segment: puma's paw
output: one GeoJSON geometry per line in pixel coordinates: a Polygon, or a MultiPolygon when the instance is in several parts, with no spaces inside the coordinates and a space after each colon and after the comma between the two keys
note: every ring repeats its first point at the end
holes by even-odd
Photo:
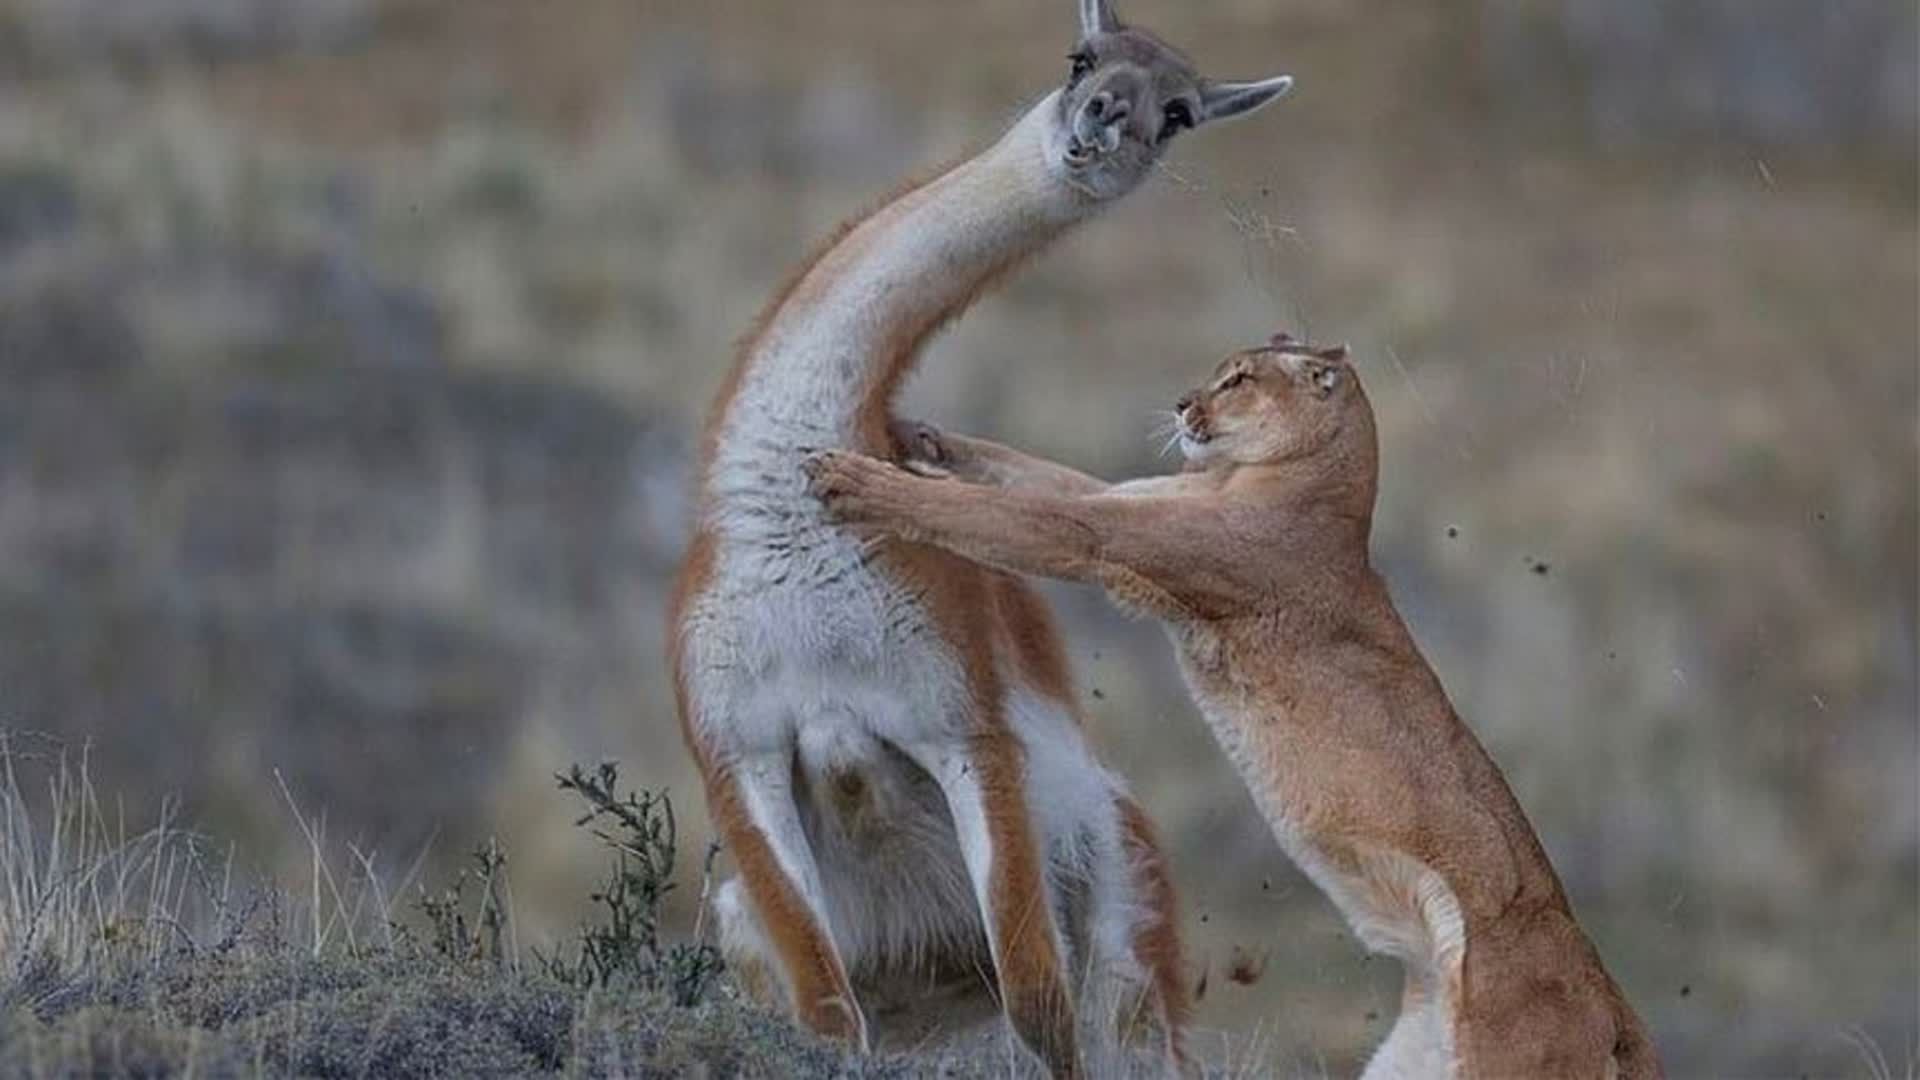
{"type": "Polygon", "coordinates": [[[811,455],[803,464],[812,494],[825,504],[832,517],[843,522],[873,521],[884,502],[884,494],[891,485],[904,477],[896,467],[864,455],[846,451],[830,450],[811,455]]]}
{"type": "Polygon", "coordinates": [[[936,478],[952,477],[955,462],[952,448],[935,426],[922,421],[895,418],[890,425],[889,430],[901,468],[918,475],[936,478]]]}

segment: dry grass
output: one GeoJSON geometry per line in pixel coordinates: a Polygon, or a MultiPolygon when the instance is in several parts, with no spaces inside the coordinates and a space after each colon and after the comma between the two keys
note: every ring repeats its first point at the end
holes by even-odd
{"type": "Polygon", "coordinates": [[[0,958],[13,984],[59,985],[88,970],[125,959],[148,963],[170,950],[174,936],[185,932],[180,923],[189,890],[203,882],[206,866],[194,836],[173,826],[171,808],[162,807],[158,825],[132,833],[123,812],[110,816],[92,785],[84,751],[75,762],[54,741],[0,730],[0,958]],[[45,785],[40,799],[30,801],[21,775],[31,769],[45,785]]]}

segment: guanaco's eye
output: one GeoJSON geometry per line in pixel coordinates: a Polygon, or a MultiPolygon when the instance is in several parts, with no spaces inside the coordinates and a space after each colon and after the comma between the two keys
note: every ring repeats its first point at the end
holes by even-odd
{"type": "Polygon", "coordinates": [[[1070,85],[1079,81],[1092,71],[1095,65],[1095,60],[1090,52],[1083,50],[1070,54],[1069,59],[1071,64],[1070,73],[1070,85]]]}
{"type": "Polygon", "coordinates": [[[1168,103],[1164,109],[1162,126],[1159,138],[1163,141],[1172,137],[1180,131],[1194,126],[1193,117],[1189,106],[1183,101],[1176,100],[1168,103]]]}

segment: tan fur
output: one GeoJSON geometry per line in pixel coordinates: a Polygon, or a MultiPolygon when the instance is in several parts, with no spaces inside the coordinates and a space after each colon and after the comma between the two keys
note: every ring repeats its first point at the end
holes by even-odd
{"type": "MultiPolygon", "coordinates": [[[[1196,469],[1180,476],[1088,489],[1068,471],[989,444],[915,431],[939,467],[966,479],[1038,483],[1001,489],[920,476],[857,454],[825,454],[812,464],[815,489],[842,520],[870,524],[1007,569],[1102,584],[1125,606],[1167,619],[1196,700],[1285,848],[1341,907],[1369,947],[1399,956],[1409,967],[1402,1015],[1410,1027],[1388,1039],[1395,1057],[1420,1044],[1453,1074],[1472,1077],[1656,1077],[1662,1071],[1644,1029],[1576,921],[1550,861],[1497,767],[1457,715],[1404,625],[1367,555],[1378,465],[1372,408],[1341,350],[1316,350],[1284,338],[1272,346],[1234,354],[1180,408],[1182,438],[1196,469]],[[1437,1006],[1445,1024],[1437,1036],[1416,1030],[1418,1015],[1437,1006]]],[[[1393,1063],[1375,1059],[1378,1073],[1397,1072],[1393,1063]]]]}

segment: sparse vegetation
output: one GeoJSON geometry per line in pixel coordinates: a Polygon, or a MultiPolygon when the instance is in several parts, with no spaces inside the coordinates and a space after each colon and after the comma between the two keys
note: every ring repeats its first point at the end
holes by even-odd
{"type": "MultiPolygon", "coordinates": [[[[571,770],[561,781],[590,805],[580,822],[615,853],[608,883],[594,898],[607,919],[581,929],[577,956],[523,966],[514,947],[505,852],[489,844],[443,889],[420,888],[412,920],[392,918],[367,862],[350,853],[365,877],[339,889],[320,832],[300,818],[316,875],[305,901],[278,887],[242,885],[231,852],[215,866],[207,838],[167,823],[129,835],[106,812],[85,765],[53,741],[0,732],[0,1079],[85,1075],[528,1076],[680,1075],[698,1066],[717,1076],[899,1076],[909,1072],[902,1060],[857,1059],[740,1000],[719,979],[718,956],[709,944],[668,939],[659,904],[675,884],[673,810],[665,795],[617,792],[615,766],[571,770]]],[[[955,1060],[948,1074],[967,1075],[966,1062],[955,1060]]]]}
{"type": "MultiPolygon", "coordinates": [[[[672,803],[664,793],[633,792],[618,794],[618,766],[608,761],[589,774],[576,765],[558,778],[561,789],[574,792],[588,804],[588,811],[575,824],[589,829],[614,856],[606,881],[590,897],[605,919],[582,926],[574,954],[542,957],[543,966],[559,983],[583,989],[627,983],[651,992],[665,992],[678,1006],[691,1007],[704,999],[723,967],[717,948],[700,934],[705,922],[697,922],[692,941],[662,943],[661,914],[666,897],[676,886],[677,827],[672,803]],[[607,821],[613,833],[599,825],[607,821]]],[[[703,870],[701,918],[719,846],[710,843],[703,870]]]]}
{"type": "Polygon", "coordinates": [[[423,887],[414,904],[430,928],[431,947],[438,956],[459,964],[488,964],[495,967],[517,966],[517,958],[505,943],[506,913],[499,893],[507,858],[495,842],[474,849],[471,867],[462,868],[450,886],[435,893],[423,887]],[[466,891],[469,884],[477,885],[479,896],[474,914],[469,919],[466,891]]]}

